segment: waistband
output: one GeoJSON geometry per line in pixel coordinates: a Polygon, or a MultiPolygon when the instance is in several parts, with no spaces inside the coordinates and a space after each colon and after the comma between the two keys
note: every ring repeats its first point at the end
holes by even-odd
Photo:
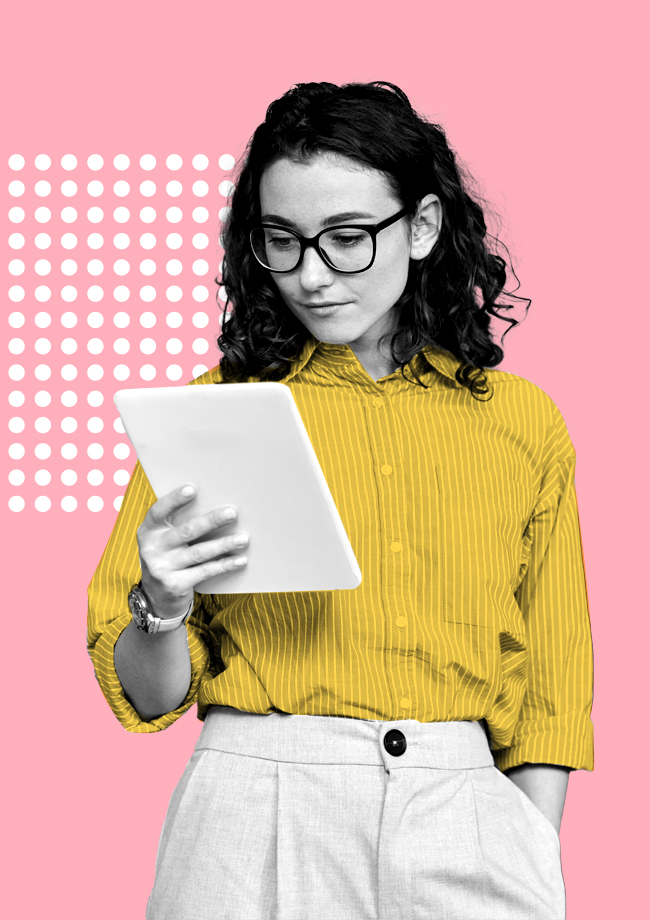
{"type": "Polygon", "coordinates": [[[495,765],[484,721],[457,721],[422,723],[415,720],[377,721],[350,718],[280,713],[260,714],[241,711],[227,706],[215,705],[208,710],[195,750],[209,749],[283,762],[323,764],[350,764],[383,766],[389,769],[424,767],[443,769],[470,769],[495,765]],[[400,754],[389,752],[401,750],[400,754]]]}

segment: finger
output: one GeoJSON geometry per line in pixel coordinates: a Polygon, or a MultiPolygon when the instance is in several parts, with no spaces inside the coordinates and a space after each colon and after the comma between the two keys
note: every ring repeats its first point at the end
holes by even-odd
{"type": "Polygon", "coordinates": [[[196,566],[184,569],[183,571],[178,573],[178,584],[187,588],[187,590],[193,589],[200,582],[210,578],[243,568],[247,563],[247,556],[238,555],[236,556],[225,556],[218,559],[208,561],[196,566]]]}
{"type": "Polygon", "coordinates": [[[176,547],[186,545],[217,529],[233,523],[237,517],[236,510],[226,506],[189,519],[176,526],[166,535],[165,544],[170,547],[176,547]]]}
{"type": "Polygon", "coordinates": [[[151,526],[171,525],[170,518],[173,512],[181,508],[190,503],[194,498],[196,494],[196,489],[193,484],[188,483],[159,498],[148,511],[144,521],[149,520],[151,526]]]}
{"type": "Polygon", "coordinates": [[[229,553],[240,552],[248,545],[248,536],[239,533],[196,543],[190,546],[180,547],[172,554],[171,558],[175,567],[179,569],[200,565],[207,561],[215,559],[215,557],[229,553]],[[242,542],[237,542],[242,535],[246,539],[242,542]]]}

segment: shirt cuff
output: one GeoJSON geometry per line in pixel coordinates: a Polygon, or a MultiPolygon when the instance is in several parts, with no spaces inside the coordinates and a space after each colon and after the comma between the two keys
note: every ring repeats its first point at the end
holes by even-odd
{"type": "Polygon", "coordinates": [[[520,723],[515,730],[513,744],[506,748],[492,750],[495,764],[501,771],[526,763],[541,763],[568,767],[575,770],[593,771],[594,765],[593,724],[589,715],[583,712],[569,712],[561,715],[539,720],[520,723]]]}
{"type": "Polygon", "coordinates": [[[100,687],[113,713],[127,731],[137,733],[150,733],[166,729],[185,713],[196,702],[201,682],[209,663],[209,653],[197,629],[188,622],[186,626],[187,630],[191,664],[191,682],[186,698],[178,708],[149,721],[143,720],[127,699],[117,674],[114,661],[114,648],[121,633],[132,621],[131,613],[119,615],[105,630],[90,653],[100,687]]]}

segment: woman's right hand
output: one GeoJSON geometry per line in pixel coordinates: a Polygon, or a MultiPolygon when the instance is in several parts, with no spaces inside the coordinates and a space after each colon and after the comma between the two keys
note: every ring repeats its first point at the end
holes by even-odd
{"type": "Polygon", "coordinates": [[[192,542],[215,530],[230,524],[238,518],[236,511],[228,506],[189,519],[175,526],[171,521],[172,513],[189,504],[197,494],[195,488],[188,484],[161,497],[151,506],[137,532],[137,537],[142,573],[142,586],[152,604],[154,614],[162,618],[170,618],[182,615],[187,609],[193,596],[194,586],[205,579],[226,573],[246,563],[246,557],[228,555],[248,544],[248,534],[232,534],[197,543],[192,542]],[[233,511],[235,515],[229,519],[226,515],[227,510],[233,511]],[[244,538],[240,545],[235,542],[238,536],[244,538]],[[244,560],[239,566],[237,560],[244,560]]]}

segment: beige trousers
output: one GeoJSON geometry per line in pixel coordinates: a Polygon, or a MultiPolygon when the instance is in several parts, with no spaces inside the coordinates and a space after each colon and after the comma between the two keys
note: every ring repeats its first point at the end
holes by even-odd
{"type": "Polygon", "coordinates": [[[259,715],[219,706],[210,708],[195,751],[172,797],[159,844],[155,882],[145,917],[153,920],[387,920],[564,920],[565,894],[558,835],[552,825],[520,789],[495,767],[483,722],[376,721],[276,713],[259,715]]]}

